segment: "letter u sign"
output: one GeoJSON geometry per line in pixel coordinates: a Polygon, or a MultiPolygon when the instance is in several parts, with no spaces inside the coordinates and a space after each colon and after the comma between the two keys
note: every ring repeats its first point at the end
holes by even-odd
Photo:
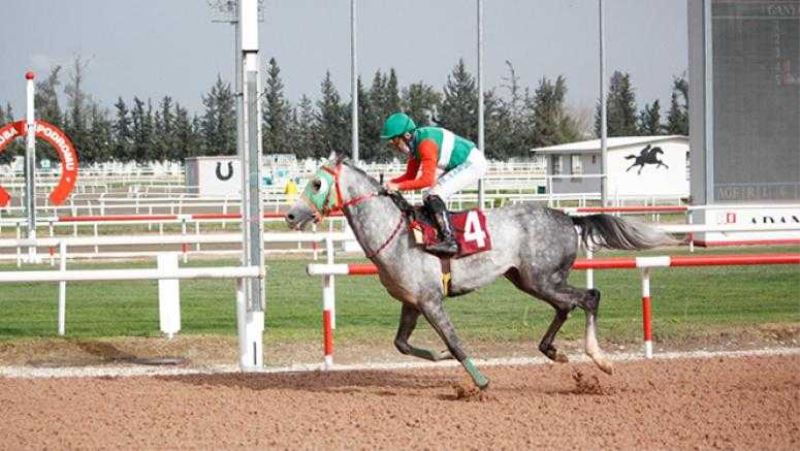
{"type": "MultiPolygon", "coordinates": [[[[76,182],[78,171],[78,161],[77,154],[71,141],[60,129],[49,123],[41,120],[36,120],[35,136],[49,143],[56,151],[61,162],[61,176],[58,184],[49,196],[52,205],[60,205],[65,201],[73,189],[76,182]]],[[[25,134],[26,121],[20,120],[4,126],[0,129],[0,154],[16,138],[25,134]]],[[[7,191],[0,185],[0,207],[5,207],[9,202],[11,197],[7,191]]]]}

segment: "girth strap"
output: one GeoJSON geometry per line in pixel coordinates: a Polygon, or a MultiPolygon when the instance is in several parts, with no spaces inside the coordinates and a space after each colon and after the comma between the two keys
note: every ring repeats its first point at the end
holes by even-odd
{"type": "Polygon", "coordinates": [[[444,296],[448,297],[450,292],[451,286],[451,258],[447,257],[440,257],[440,262],[442,277],[441,275],[441,280],[444,296]]]}

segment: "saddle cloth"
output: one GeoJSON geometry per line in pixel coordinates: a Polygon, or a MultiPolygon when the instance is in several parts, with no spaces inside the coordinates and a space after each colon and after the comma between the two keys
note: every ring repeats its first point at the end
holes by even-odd
{"type": "MultiPolygon", "coordinates": [[[[448,212],[459,250],[452,258],[459,258],[492,249],[490,233],[486,225],[486,219],[484,213],[477,209],[457,212],[448,212]]],[[[431,218],[424,214],[418,214],[409,226],[418,244],[424,247],[434,244],[439,241],[437,227],[431,218]]]]}

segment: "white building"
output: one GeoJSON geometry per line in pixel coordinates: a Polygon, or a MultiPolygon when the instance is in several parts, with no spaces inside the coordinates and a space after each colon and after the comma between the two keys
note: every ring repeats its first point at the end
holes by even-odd
{"type": "Polygon", "coordinates": [[[198,156],[185,159],[187,192],[194,193],[200,196],[239,196],[241,192],[241,165],[239,156],[198,156]]]}
{"type": "MultiPolygon", "coordinates": [[[[241,192],[241,162],[239,156],[198,156],[186,158],[185,163],[187,192],[197,194],[201,196],[239,196],[241,192]]],[[[293,154],[272,154],[264,156],[262,171],[261,187],[282,190],[290,178],[296,178],[298,162],[293,154]]]]}
{"type": "MultiPolygon", "coordinates": [[[[608,161],[608,198],[637,196],[646,197],[689,197],[689,146],[688,137],[679,135],[661,136],[614,137],[607,139],[608,161]]],[[[550,191],[555,194],[580,193],[600,193],[600,139],[590,140],[532,149],[533,154],[546,157],[550,191]]]]}

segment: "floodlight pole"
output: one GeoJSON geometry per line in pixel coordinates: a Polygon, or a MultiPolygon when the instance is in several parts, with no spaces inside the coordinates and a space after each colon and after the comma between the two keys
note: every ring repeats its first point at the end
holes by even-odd
{"type": "MultiPolygon", "coordinates": [[[[484,88],[483,84],[484,80],[483,73],[483,0],[477,0],[477,69],[478,101],[478,146],[479,150],[485,153],[484,140],[484,88]]],[[[485,188],[483,177],[480,177],[478,184],[478,206],[482,211],[484,207],[485,188]]]]}
{"type": "Polygon", "coordinates": [[[357,166],[359,162],[359,147],[358,130],[359,126],[358,115],[358,98],[357,83],[358,79],[357,66],[357,46],[356,41],[357,31],[356,0],[351,0],[351,115],[352,125],[351,129],[352,145],[352,157],[357,166]]]}
{"type": "Polygon", "coordinates": [[[601,154],[600,164],[601,182],[601,206],[607,206],[608,202],[608,175],[607,132],[607,100],[605,75],[606,71],[605,48],[604,13],[604,0],[599,0],[599,47],[600,71],[599,75],[600,79],[600,132],[601,154]]]}
{"type": "MultiPolygon", "coordinates": [[[[240,157],[242,176],[242,215],[243,249],[242,262],[243,266],[255,266],[263,268],[262,221],[262,209],[260,193],[262,146],[260,124],[260,96],[258,28],[258,0],[239,0],[239,18],[237,26],[237,46],[239,53],[237,64],[237,87],[239,118],[237,149],[240,157]]],[[[248,278],[240,287],[237,299],[237,312],[240,331],[240,367],[244,370],[263,368],[263,340],[265,297],[264,278],[248,278]]]]}

